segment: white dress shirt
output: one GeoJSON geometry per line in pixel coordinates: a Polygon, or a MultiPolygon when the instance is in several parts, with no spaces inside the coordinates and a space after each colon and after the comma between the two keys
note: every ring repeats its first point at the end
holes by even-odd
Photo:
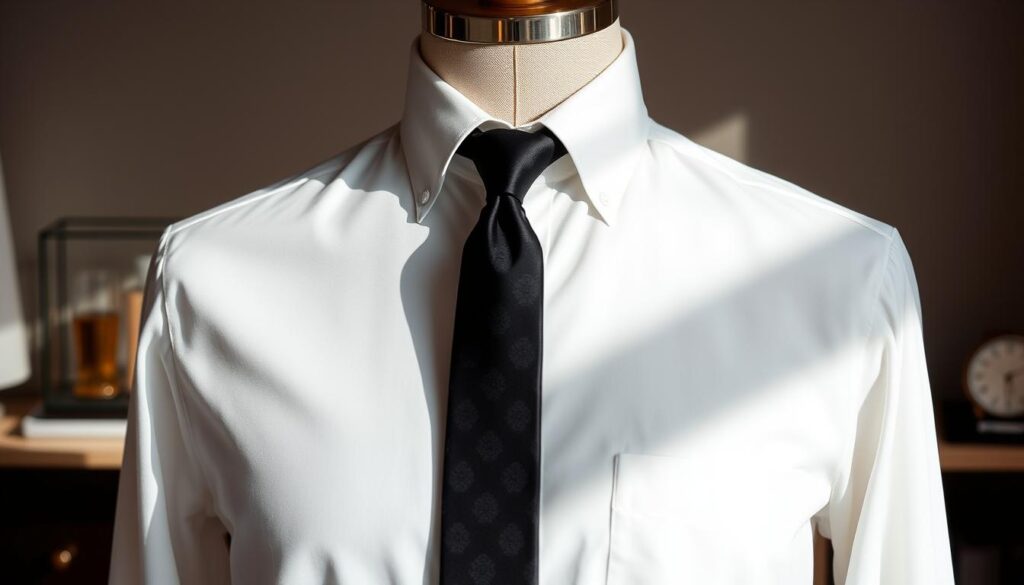
{"type": "MultiPolygon", "coordinates": [[[[624,50],[603,73],[524,130],[549,127],[569,150],[534,183],[523,200],[526,213],[543,246],[545,266],[539,582],[543,585],[812,584],[813,530],[833,539],[835,581],[841,585],[952,585],[952,567],[916,280],[907,248],[895,228],[699,145],[650,118],[643,100],[633,37],[623,29],[624,50]]],[[[444,429],[452,328],[462,246],[484,203],[484,186],[472,162],[454,152],[473,127],[506,127],[437,76],[421,59],[415,39],[410,46],[404,112],[398,122],[304,172],[176,222],[164,231],[150,267],[117,512],[111,583],[433,585],[437,578],[444,429]]]]}

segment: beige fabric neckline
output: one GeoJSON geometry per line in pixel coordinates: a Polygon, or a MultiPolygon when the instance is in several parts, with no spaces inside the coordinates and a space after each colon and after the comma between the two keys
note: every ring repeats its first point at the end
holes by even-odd
{"type": "Polygon", "coordinates": [[[613,24],[597,32],[572,39],[545,43],[510,45],[491,45],[464,43],[439,38],[425,32],[420,34],[420,52],[428,66],[438,75],[491,115],[516,127],[531,122],[574,93],[604,70],[621,52],[623,44],[620,22],[617,18],[613,24]]]}

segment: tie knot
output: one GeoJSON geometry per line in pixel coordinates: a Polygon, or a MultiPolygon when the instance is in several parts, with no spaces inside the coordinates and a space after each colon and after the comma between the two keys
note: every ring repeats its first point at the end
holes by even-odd
{"type": "Polygon", "coordinates": [[[567,152],[563,144],[548,128],[544,127],[534,133],[517,129],[499,128],[483,131],[477,127],[466,137],[456,152],[473,161],[484,183],[488,197],[500,195],[512,195],[522,203],[523,197],[543,170],[567,152]]]}

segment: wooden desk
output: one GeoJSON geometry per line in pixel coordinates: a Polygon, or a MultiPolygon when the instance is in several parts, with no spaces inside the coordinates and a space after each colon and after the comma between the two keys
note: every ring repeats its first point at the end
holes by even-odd
{"type": "MultiPolygon", "coordinates": [[[[73,469],[119,469],[122,460],[123,441],[115,439],[31,439],[21,436],[19,429],[20,420],[30,409],[37,399],[33,397],[16,397],[2,400],[7,411],[0,421],[0,467],[62,468],[73,469]]],[[[938,443],[942,472],[1024,472],[1024,446],[949,443],[940,438],[938,443]]]]}

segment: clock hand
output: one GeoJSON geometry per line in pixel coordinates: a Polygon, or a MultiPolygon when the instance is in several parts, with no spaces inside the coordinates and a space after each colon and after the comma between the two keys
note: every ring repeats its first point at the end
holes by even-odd
{"type": "Polygon", "coordinates": [[[1017,374],[1024,373],[1024,367],[1021,367],[1010,370],[1004,374],[1004,381],[1008,384],[1012,383],[1013,379],[1017,374]]]}

